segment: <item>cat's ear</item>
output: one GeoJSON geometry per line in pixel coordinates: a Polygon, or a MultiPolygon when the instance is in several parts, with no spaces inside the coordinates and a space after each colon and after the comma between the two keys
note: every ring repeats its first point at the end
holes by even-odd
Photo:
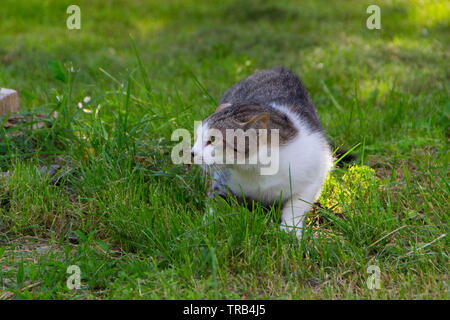
{"type": "Polygon", "coordinates": [[[222,110],[231,106],[231,104],[229,103],[225,103],[220,105],[219,105],[216,110],[215,112],[221,111],[222,110]]]}
{"type": "Polygon", "coordinates": [[[270,120],[270,116],[269,113],[260,113],[262,114],[258,114],[251,116],[249,120],[248,120],[243,124],[245,129],[253,128],[254,129],[267,129],[267,125],[269,120],[270,120]]]}

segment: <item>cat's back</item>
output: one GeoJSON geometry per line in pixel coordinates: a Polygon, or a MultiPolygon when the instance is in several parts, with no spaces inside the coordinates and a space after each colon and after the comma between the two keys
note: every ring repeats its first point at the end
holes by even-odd
{"type": "Polygon", "coordinates": [[[296,99],[302,102],[309,102],[310,100],[309,96],[299,77],[293,72],[283,67],[278,67],[259,71],[234,85],[230,89],[226,91],[221,100],[221,103],[225,103],[238,104],[250,102],[257,103],[266,103],[281,99],[292,100],[296,99]]]}
{"type": "Polygon", "coordinates": [[[237,105],[249,103],[255,103],[269,106],[274,105],[282,105],[288,107],[301,118],[310,124],[311,129],[316,130],[321,130],[321,125],[314,105],[305,87],[300,79],[294,72],[283,67],[275,67],[275,68],[258,71],[245,79],[237,83],[227,90],[221,99],[220,104],[228,104],[237,105]]]}

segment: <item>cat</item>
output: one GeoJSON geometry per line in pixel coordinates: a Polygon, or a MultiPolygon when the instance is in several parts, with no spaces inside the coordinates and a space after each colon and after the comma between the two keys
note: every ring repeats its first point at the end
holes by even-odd
{"type": "MultiPolygon", "coordinates": [[[[320,194],[322,186],[333,164],[332,153],[314,105],[300,78],[293,72],[283,67],[277,67],[272,69],[262,70],[237,83],[225,92],[215,112],[205,119],[196,130],[197,138],[191,152],[192,156],[210,169],[213,177],[208,196],[213,201],[218,197],[226,198],[232,196],[242,203],[260,202],[263,206],[282,205],[280,229],[295,233],[300,240],[302,233],[304,217],[320,194]],[[260,174],[261,162],[250,164],[249,160],[255,158],[257,151],[264,147],[272,153],[278,151],[279,158],[276,173],[269,175],[260,174]],[[237,146],[237,138],[233,137],[227,140],[226,129],[246,133],[252,130],[256,131],[256,151],[251,149],[248,144],[237,146]],[[268,137],[273,132],[278,134],[278,140],[262,137],[261,130],[266,130],[268,137]],[[224,160],[234,159],[239,155],[246,159],[245,163],[228,162],[224,160]]],[[[211,208],[204,218],[214,214],[211,208]]]]}

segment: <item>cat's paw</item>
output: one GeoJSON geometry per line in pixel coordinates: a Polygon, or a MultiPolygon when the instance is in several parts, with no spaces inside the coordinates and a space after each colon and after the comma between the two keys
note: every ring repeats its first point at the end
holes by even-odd
{"type": "Polygon", "coordinates": [[[283,222],[280,226],[280,229],[288,233],[290,233],[295,234],[298,239],[300,240],[302,235],[302,227],[298,227],[290,226],[285,223],[283,225],[283,222]]]}
{"type": "Polygon", "coordinates": [[[203,216],[203,223],[206,223],[210,221],[214,218],[214,212],[212,208],[208,208],[205,212],[203,216]]]}

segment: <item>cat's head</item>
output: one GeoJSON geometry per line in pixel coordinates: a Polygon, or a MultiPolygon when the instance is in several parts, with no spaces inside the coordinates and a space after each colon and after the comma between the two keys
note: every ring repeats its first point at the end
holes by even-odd
{"type": "Polygon", "coordinates": [[[287,115],[269,106],[251,103],[238,105],[224,104],[219,106],[216,111],[203,121],[196,131],[197,138],[191,153],[196,163],[211,165],[222,166],[251,164],[260,165],[260,157],[262,153],[271,151],[287,143],[297,135],[298,131],[287,115]]]}

